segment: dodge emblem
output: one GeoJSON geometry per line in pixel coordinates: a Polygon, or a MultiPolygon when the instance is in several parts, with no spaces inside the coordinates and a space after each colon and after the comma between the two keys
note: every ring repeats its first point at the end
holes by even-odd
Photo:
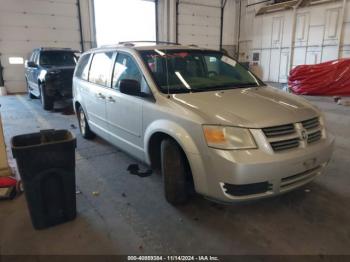
{"type": "Polygon", "coordinates": [[[305,140],[305,142],[308,138],[308,134],[306,130],[302,130],[301,132],[301,136],[302,140],[305,140]]]}

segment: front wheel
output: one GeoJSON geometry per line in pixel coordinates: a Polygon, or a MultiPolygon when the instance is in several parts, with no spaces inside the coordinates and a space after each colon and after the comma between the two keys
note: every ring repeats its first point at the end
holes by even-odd
{"type": "Polygon", "coordinates": [[[51,97],[47,96],[45,89],[45,86],[41,84],[40,87],[40,98],[42,105],[43,109],[46,110],[52,110],[54,106],[54,99],[51,97]]]}
{"type": "Polygon", "coordinates": [[[164,139],[161,144],[161,167],[163,178],[164,184],[164,188],[166,200],[170,203],[174,205],[178,205],[186,203],[189,197],[187,186],[188,188],[187,173],[187,163],[184,155],[181,149],[175,141],[171,139],[164,139]]]}
{"type": "Polygon", "coordinates": [[[86,116],[82,107],[80,106],[77,113],[79,125],[80,131],[82,135],[85,139],[93,139],[95,136],[95,134],[91,131],[87,121],[86,116]]]}

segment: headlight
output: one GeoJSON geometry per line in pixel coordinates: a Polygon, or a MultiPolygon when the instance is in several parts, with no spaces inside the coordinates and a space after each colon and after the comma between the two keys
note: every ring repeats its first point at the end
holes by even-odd
{"type": "Polygon", "coordinates": [[[213,148],[230,150],[237,149],[252,149],[257,148],[256,144],[249,130],[245,128],[233,127],[218,126],[210,125],[203,125],[204,134],[205,138],[209,147],[213,147],[213,148]]]}

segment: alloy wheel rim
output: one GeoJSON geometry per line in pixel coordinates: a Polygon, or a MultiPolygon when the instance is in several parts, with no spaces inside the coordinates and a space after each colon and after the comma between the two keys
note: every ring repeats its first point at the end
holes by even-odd
{"type": "Polygon", "coordinates": [[[82,110],[81,109],[80,116],[80,125],[81,131],[84,135],[85,133],[85,126],[86,128],[85,121],[85,116],[82,110]]]}
{"type": "Polygon", "coordinates": [[[40,100],[43,105],[44,103],[44,99],[43,95],[42,88],[40,88],[40,100]]]}

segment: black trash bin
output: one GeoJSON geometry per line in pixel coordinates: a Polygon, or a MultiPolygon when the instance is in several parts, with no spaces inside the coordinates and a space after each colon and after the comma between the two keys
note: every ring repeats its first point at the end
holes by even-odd
{"type": "Polygon", "coordinates": [[[13,137],[11,141],[12,151],[13,155],[16,160],[18,168],[23,184],[30,214],[33,226],[37,229],[42,229],[72,220],[76,217],[75,159],[76,139],[68,130],[43,130],[38,133],[26,134],[13,137]]]}

